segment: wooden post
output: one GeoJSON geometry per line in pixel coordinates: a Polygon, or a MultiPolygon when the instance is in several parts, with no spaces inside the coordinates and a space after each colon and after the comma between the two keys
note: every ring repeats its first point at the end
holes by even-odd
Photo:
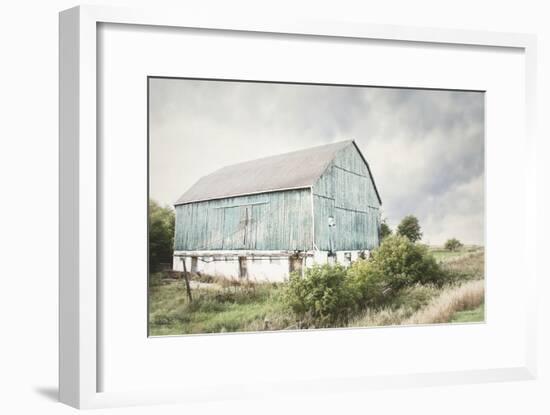
{"type": "Polygon", "coordinates": [[[198,269],[198,258],[199,257],[193,256],[191,258],[191,273],[197,273],[198,269]]]}
{"type": "Polygon", "coordinates": [[[239,270],[239,277],[240,279],[244,279],[248,278],[247,265],[246,261],[246,257],[242,256],[240,256],[239,258],[238,256],[239,270]]]}
{"type": "Polygon", "coordinates": [[[187,294],[190,303],[191,301],[192,303],[192,298],[191,289],[188,277],[188,273],[187,273],[185,257],[183,257],[181,258],[183,265],[183,275],[185,282],[187,294]]]}
{"type": "Polygon", "coordinates": [[[303,276],[303,262],[304,256],[297,252],[295,254],[291,255],[288,257],[289,263],[289,272],[293,272],[298,271],[300,272],[301,276],[303,276]]]}

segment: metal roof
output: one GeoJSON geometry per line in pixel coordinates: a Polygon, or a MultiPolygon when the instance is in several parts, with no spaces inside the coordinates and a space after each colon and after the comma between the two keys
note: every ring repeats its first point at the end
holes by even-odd
{"type": "Polygon", "coordinates": [[[174,205],[217,199],[269,192],[312,187],[325,171],[338,151],[350,145],[355,145],[360,154],[360,151],[352,140],[339,142],[320,146],[240,163],[221,168],[214,172],[201,178],[176,201],[174,205]]]}

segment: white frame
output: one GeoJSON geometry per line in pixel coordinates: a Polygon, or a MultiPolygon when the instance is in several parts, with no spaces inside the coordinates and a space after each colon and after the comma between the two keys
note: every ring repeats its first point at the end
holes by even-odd
{"type": "MultiPolygon", "coordinates": [[[[534,253],[535,190],[535,138],[534,134],[536,53],[536,39],[534,35],[406,27],[340,22],[287,22],[232,20],[211,16],[207,18],[190,15],[184,16],[161,11],[140,12],[135,10],[93,6],[79,6],[60,13],[60,283],[59,393],[61,401],[74,407],[85,408],[170,402],[210,400],[209,394],[189,393],[181,390],[128,394],[106,392],[97,394],[97,345],[96,341],[97,317],[96,264],[97,238],[96,206],[97,201],[96,106],[96,32],[98,23],[116,23],[275,33],[363,38],[466,45],[510,47],[524,49],[526,63],[526,107],[527,173],[525,194],[529,216],[526,220],[526,233],[534,253]]],[[[527,271],[526,279],[533,293],[527,313],[528,325],[526,366],[510,369],[379,377],[371,376],[360,379],[336,379],[332,382],[303,382],[299,394],[312,394],[356,390],[369,387],[391,387],[407,385],[448,384],[528,379],[536,377],[536,333],[535,270],[532,264],[527,271]]],[[[266,394],[263,387],[248,384],[246,388],[231,388],[220,394],[219,399],[256,397],[266,394]]],[[[293,395],[295,384],[285,388],[277,383],[271,393],[293,395]]]]}

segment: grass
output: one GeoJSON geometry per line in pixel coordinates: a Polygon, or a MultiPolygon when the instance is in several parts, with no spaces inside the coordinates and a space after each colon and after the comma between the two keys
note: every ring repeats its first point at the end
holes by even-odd
{"type": "MultiPolygon", "coordinates": [[[[149,321],[150,335],[156,336],[167,335],[295,329],[300,326],[295,316],[286,309],[281,300],[282,284],[244,282],[197,275],[192,276],[193,302],[189,302],[183,280],[162,277],[178,275],[170,273],[152,275],[150,286],[150,315],[149,321]]],[[[484,253],[482,248],[465,247],[458,251],[451,252],[436,248],[431,250],[443,267],[452,277],[446,286],[438,287],[427,285],[418,285],[405,289],[382,308],[361,310],[347,325],[357,327],[458,322],[475,322],[484,320],[484,253]]]]}
{"type": "Polygon", "coordinates": [[[481,322],[485,320],[484,311],[484,303],[481,303],[477,308],[470,310],[461,311],[456,313],[451,317],[450,322],[454,323],[475,322],[481,322]]]}
{"type": "Polygon", "coordinates": [[[430,253],[435,257],[437,261],[444,263],[455,259],[462,258],[466,257],[471,254],[478,254],[483,253],[483,248],[476,246],[465,246],[455,251],[451,251],[447,250],[442,247],[430,247],[430,253]]]}
{"type": "Polygon", "coordinates": [[[462,284],[458,286],[445,288],[437,297],[433,298],[427,306],[420,309],[408,318],[403,321],[402,324],[432,324],[452,322],[452,318],[459,312],[478,308],[484,301],[484,280],[474,280],[462,284]]]}
{"type": "Polygon", "coordinates": [[[429,304],[432,299],[437,296],[440,291],[437,287],[427,285],[416,285],[416,286],[403,290],[391,303],[384,307],[379,309],[366,309],[350,322],[349,326],[354,327],[386,326],[395,325],[400,325],[404,321],[412,316],[416,312],[429,304]]]}
{"type": "Polygon", "coordinates": [[[441,261],[441,265],[445,270],[450,271],[458,275],[460,279],[464,280],[471,279],[484,279],[484,251],[476,251],[474,252],[465,252],[460,256],[450,257],[445,260],[441,261]]]}
{"type": "Polygon", "coordinates": [[[225,286],[193,288],[193,302],[189,302],[183,281],[177,280],[166,280],[150,289],[150,335],[156,336],[163,335],[209,333],[282,329],[292,325],[292,321],[278,298],[280,294],[280,286],[275,284],[229,284],[225,286]]]}
{"type": "Polygon", "coordinates": [[[379,310],[366,310],[351,322],[350,326],[358,327],[446,323],[453,322],[474,322],[483,321],[484,280],[473,280],[457,285],[453,285],[440,289],[429,286],[416,286],[401,293],[397,301],[379,310]],[[479,310],[481,306],[481,316],[479,310]]]}
{"type": "Polygon", "coordinates": [[[460,257],[464,255],[464,253],[460,251],[450,251],[443,249],[433,249],[429,252],[440,262],[444,262],[454,258],[460,257]]]}

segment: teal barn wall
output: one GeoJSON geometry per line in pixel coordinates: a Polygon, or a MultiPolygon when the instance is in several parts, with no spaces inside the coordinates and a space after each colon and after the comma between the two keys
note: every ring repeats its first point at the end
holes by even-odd
{"type": "Polygon", "coordinates": [[[338,152],[324,173],[312,188],[313,195],[315,247],[321,251],[364,250],[370,250],[375,248],[379,245],[380,203],[375,185],[368,167],[355,145],[351,144],[338,152]],[[334,218],[335,226],[331,228],[327,225],[330,216],[334,218]]]}
{"type": "Polygon", "coordinates": [[[175,251],[208,250],[311,250],[313,245],[311,196],[310,188],[282,191],[176,205],[175,251]]]}

